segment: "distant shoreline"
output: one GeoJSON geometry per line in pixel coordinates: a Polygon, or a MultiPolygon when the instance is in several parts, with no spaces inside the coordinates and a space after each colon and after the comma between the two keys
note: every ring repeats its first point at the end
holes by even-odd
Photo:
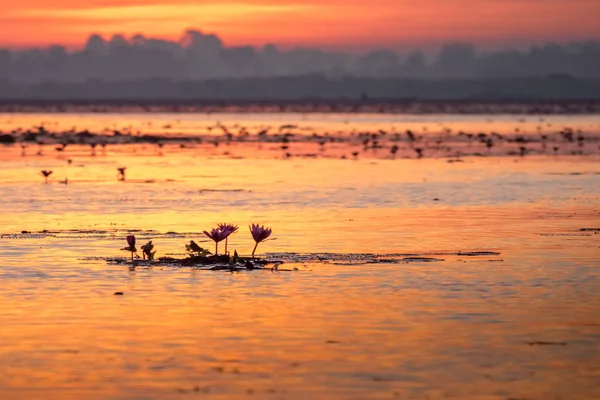
{"type": "Polygon", "coordinates": [[[413,99],[376,98],[363,100],[345,98],[335,99],[176,99],[147,98],[114,99],[0,99],[0,113],[178,113],[323,113],[356,114],[382,113],[387,114],[454,114],[477,115],[485,114],[546,115],[571,115],[600,114],[600,98],[585,100],[546,100],[494,99],[419,100],[413,99]]]}
{"type": "Polygon", "coordinates": [[[432,114],[600,114],[600,79],[577,78],[567,75],[555,74],[542,77],[499,79],[416,79],[349,77],[337,78],[319,75],[287,76],[263,78],[247,78],[204,80],[179,80],[160,78],[114,81],[94,80],[75,82],[21,82],[0,80],[0,112],[62,112],[72,110],[79,112],[141,112],[148,111],[212,113],[219,112],[375,113],[432,114]]]}

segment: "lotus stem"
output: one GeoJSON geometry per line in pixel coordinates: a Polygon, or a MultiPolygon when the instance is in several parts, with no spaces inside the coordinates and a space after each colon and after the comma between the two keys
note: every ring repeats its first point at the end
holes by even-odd
{"type": "Polygon", "coordinates": [[[252,256],[254,259],[255,252],[257,248],[259,242],[256,242],[256,243],[252,252],[252,256]]]}
{"type": "Polygon", "coordinates": [[[224,254],[227,254],[228,240],[228,238],[226,238],[225,241],[225,245],[224,254]]]}
{"type": "Polygon", "coordinates": [[[218,255],[218,242],[215,241],[215,256],[218,255]]]}

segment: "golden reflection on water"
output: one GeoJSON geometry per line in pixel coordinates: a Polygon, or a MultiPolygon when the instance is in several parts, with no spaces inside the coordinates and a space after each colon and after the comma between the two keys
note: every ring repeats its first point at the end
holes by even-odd
{"type": "Polygon", "coordinates": [[[266,159],[257,154],[242,160],[175,150],[160,157],[134,147],[95,157],[75,153],[71,166],[57,156],[20,156],[17,149],[4,148],[0,157],[0,234],[47,230],[63,232],[56,237],[30,239],[14,236],[1,237],[0,280],[0,399],[132,399],[205,397],[209,398],[332,399],[509,399],[600,399],[600,324],[598,260],[600,235],[579,228],[600,228],[598,156],[467,159],[465,163],[451,164],[439,159],[408,160],[266,159]],[[255,222],[272,226],[276,240],[260,244],[258,252],[439,253],[465,251],[497,251],[499,256],[474,257],[446,254],[440,263],[381,264],[305,263],[290,265],[300,271],[228,273],[156,267],[136,270],[81,258],[88,256],[120,256],[125,243],[123,236],[95,238],[93,233],[67,233],[69,229],[99,230],[140,229],[139,241],[153,238],[160,256],[169,253],[181,254],[186,241],[201,239],[201,231],[225,220],[242,226],[229,245],[247,255],[253,246],[246,225],[255,222]],[[116,166],[127,166],[127,181],[117,182],[116,166]],[[55,170],[47,186],[38,171],[46,167],[55,170]],[[169,231],[182,232],[182,237],[164,236],[169,231]],[[56,181],[69,177],[68,186],[56,181]]]}

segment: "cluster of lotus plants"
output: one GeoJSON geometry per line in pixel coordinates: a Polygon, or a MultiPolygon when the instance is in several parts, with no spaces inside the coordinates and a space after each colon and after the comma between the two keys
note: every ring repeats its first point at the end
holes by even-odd
{"type": "MultiPolygon", "coordinates": [[[[208,250],[203,248],[192,240],[185,247],[190,257],[200,257],[219,256],[219,243],[224,241],[224,250],[223,255],[228,257],[228,240],[229,236],[237,232],[239,228],[235,225],[227,223],[219,223],[216,228],[209,231],[203,231],[204,235],[215,242],[215,248],[214,255],[208,250]]],[[[255,244],[251,254],[253,259],[259,243],[266,241],[272,235],[272,229],[267,227],[256,224],[251,224],[249,229],[255,244]]],[[[156,252],[152,241],[150,241],[141,247],[143,260],[147,260],[152,261],[156,252]]],[[[134,235],[130,235],[126,237],[128,246],[122,249],[131,253],[131,257],[132,263],[137,252],[136,243],[136,239],[134,235]]],[[[237,251],[234,251],[234,258],[238,259],[237,251]]]]}

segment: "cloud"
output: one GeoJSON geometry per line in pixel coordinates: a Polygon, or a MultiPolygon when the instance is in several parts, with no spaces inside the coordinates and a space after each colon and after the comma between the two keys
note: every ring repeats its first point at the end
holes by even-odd
{"type": "Polygon", "coordinates": [[[208,17],[218,19],[233,17],[245,17],[251,15],[293,12],[314,10],[317,6],[303,5],[281,5],[238,3],[209,3],[200,5],[176,5],[156,4],[120,6],[89,8],[39,8],[18,10],[7,15],[14,17],[36,18],[41,17],[50,18],[100,20],[108,20],[113,21],[137,19],[141,20],[184,19],[195,19],[201,17],[208,17]]]}
{"type": "Polygon", "coordinates": [[[236,43],[325,46],[329,48],[360,45],[372,48],[384,45],[398,48],[419,45],[437,45],[450,41],[474,41],[491,45],[523,42],[527,44],[552,40],[566,40],[600,36],[600,25],[596,22],[600,11],[600,1],[594,0],[324,0],[206,0],[202,2],[182,0],[69,0],[55,0],[49,8],[47,0],[18,0],[8,2],[0,16],[0,44],[22,47],[33,44],[63,43],[73,46],[84,39],[83,33],[94,31],[108,34],[118,32],[125,34],[141,33],[171,39],[177,38],[181,30],[191,27],[220,33],[227,43],[236,43]]]}
{"type": "MultiPolygon", "coordinates": [[[[97,79],[112,81],[147,79],[199,80],[256,77],[272,77],[296,75],[323,75],[333,77],[355,76],[385,78],[446,78],[473,79],[508,78],[564,74],[579,77],[600,78],[600,43],[594,41],[565,45],[550,45],[535,47],[527,51],[507,50],[492,52],[481,52],[475,46],[465,43],[453,43],[443,46],[437,56],[427,62],[422,53],[401,54],[389,49],[381,49],[364,55],[305,48],[286,50],[273,46],[258,48],[247,46],[228,46],[216,35],[190,30],[172,40],[143,36],[103,38],[97,35],[90,37],[84,49],[69,51],[59,45],[49,49],[37,49],[20,51],[0,50],[0,79],[33,82],[55,81],[64,82],[79,82],[97,79]]],[[[137,19],[121,20],[121,24],[138,23],[137,19]]]]}

